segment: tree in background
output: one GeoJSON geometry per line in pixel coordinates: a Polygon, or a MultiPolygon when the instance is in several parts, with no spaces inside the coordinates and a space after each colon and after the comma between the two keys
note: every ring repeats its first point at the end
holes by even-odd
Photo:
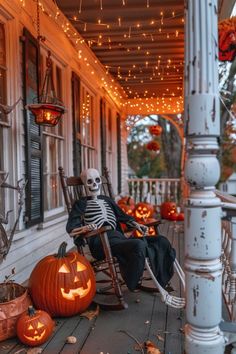
{"type": "Polygon", "coordinates": [[[181,142],[176,129],[159,116],[148,116],[137,123],[131,130],[128,139],[128,159],[130,168],[133,170],[137,177],[161,178],[165,177],[174,178],[180,176],[180,160],[181,142]],[[149,132],[149,126],[157,124],[162,125],[163,131],[159,137],[152,136],[149,132]],[[158,142],[160,146],[160,152],[151,151],[147,150],[146,145],[151,139],[158,142]]]}

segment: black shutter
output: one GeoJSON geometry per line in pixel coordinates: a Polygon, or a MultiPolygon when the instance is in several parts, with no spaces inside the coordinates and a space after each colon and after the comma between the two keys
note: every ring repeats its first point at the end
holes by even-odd
{"type": "Polygon", "coordinates": [[[73,165],[74,175],[77,176],[81,173],[81,168],[82,170],[81,163],[81,134],[80,113],[80,78],[74,73],[72,73],[72,100],[73,130],[73,165]]]}
{"type": "Polygon", "coordinates": [[[118,189],[118,193],[121,193],[121,181],[122,177],[121,160],[121,118],[119,113],[117,113],[117,177],[118,185],[117,183],[118,189]]]}
{"type": "MultiPolygon", "coordinates": [[[[27,228],[43,221],[43,180],[42,157],[42,136],[41,127],[35,123],[33,114],[28,110],[24,109],[25,125],[25,134],[26,178],[28,182],[26,188],[26,203],[25,220],[27,228]]],[[[32,103],[34,98],[39,95],[39,47],[35,38],[24,27],[23,36],[23,78],[24,100],[25,105],[32,103]]]]}
{"type": "Polygon", "coordinates": [[[106,160],[106,104],[104,100],[102,99],[100,99],[100,128],[101,146],[101,170],[103,174],[103,172],[105,167],[107,167],[106,160]]]}

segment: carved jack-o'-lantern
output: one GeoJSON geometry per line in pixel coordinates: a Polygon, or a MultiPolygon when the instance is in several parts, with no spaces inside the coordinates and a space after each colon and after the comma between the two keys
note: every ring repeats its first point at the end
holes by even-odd
{"type": "Polygon", "coordinates": [[[150,126],[149,129],[150,134],[157,136],[161,135],[162,131],[162,127],[160,125],[156,125],[154,126],[150,126]]]}
{"type": "Polygon", "coordinates": [[[90,304],[95,294],[95,278],[93,270],[90,264],[85,257],[76,252],[71,252],[66,254],[66,244],[64,241],[59,248],[57,255],[50,255],[42,259],[35,267],[31,274],[29,282],[29,290],[34,303],[37,307],[46,311],[53,316],[70,316],[84,311],[90,304]]]}
{"type": "Polygon", "coordinates": [[[31,305],[28,309],[28,313],[25,313],[21,315],[17,322],[17,335],[21,342],[27,345],[32,346],[37,346],[43,344],[49,338],[53,331],[54,326],[54,322],[49,315],[49,314],[44,311],[40,310],[35,310],[31,305]]]}
{"type": "Polygon", "coordinates": [[[124,204],[120,204],[119,207],[127,214],[131,216],[133,215],[135,207],[135,205],[131,204],[133,205],[124,204]]]}
{"type": "Polygon", "coordinates": [[[140,220],[144,220],[144,221],[152,216],[154,212],[154,208],[153,207],[150,203],[141,202],[136,205],[134,212],[135,219],[139,221],[140,220]]]}
{"type": "MultiPolygon", "coordinates": [[[[155,229],[153,226],[149,226],[151,227],[148,227],[148,232],[146,236],[157,236],[155,229]]],[[[150,218],[149,218],[144,221],[139,221],[140,224],[144,224],[154,222],[156,222],[156,219],[150,218]]],[[[133,233],[134,236],[137,237],[143,237],[143,234],[137,230],[136,229],[133,233]]]]}
{"type": "Polygon", "coordinates": [[[177,213],[176,204],[177,203],[171,202],[165,202],[161,204],[161,217],[164,219],[170,219],[170,216],[173,214],[177,213]]]}

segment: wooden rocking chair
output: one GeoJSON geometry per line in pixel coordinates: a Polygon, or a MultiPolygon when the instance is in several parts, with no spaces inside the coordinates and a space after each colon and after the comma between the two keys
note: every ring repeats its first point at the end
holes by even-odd
{"type": "MultiPolygon", "coordinates": [[[[96,301],[103,309],[118,310],[127,308],[128,306],[124,299],[121,288],[122,283],[124,283],[120,276],[119,267],[115,257],[112,256],[111,250],[107,234],[107,231],[111,229],[108,225],[95,230],[87,232],[80,236],[85,240],[93,236],[98,235],[100,236],[105,257],[103,261],[92,260],[91,263],[96,274],[101,272],[107,276],[107,279],[99,279],[97,276],[97,294],[104,295],[115,295],[116,302],[114,303],[96,301]],[[103,287],[99,287],[102,283],[103,287]]],[[[75,201],[86,195],[86,190],[80,177],[66,177],[63,168],[59,166],[59,174],[64,197],[68,212],[70,212],[75,201]]],[[[104,195],[114,199],[114,195],[111,182],[109,177],[109,173],[107,169],[104,169],[104,175],[100,177],[102,178],[101,193],[104,195]]],[[[143,277],[142,281],[144,284],[140,284],[140,289],[147,291],[157,291],[156,287],[145,286],[145,281],[151,279],[155,282],[154,276],[146,260],[146,266],[149,274],[148,278],[143,277]]],[[[155,228],[156,234],[158,234],[158,226],[161,222],[157,220],[155,221],[144,225],[155,228]]],[[[77,248],[80,253],[84,254],[82,246],[77,248]]]]}

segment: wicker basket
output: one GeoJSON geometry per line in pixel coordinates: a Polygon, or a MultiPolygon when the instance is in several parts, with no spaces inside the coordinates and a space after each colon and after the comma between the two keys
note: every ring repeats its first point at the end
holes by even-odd
{"type": "Polygon", "coordinates": [[[25,288],[19,284],[9,282],[11,283],[0,283],[0,326],[0,341],[16,336],[16,323],[20,315],[27,310],[28,306],[32,304],[26,288],[25,288]]]}

